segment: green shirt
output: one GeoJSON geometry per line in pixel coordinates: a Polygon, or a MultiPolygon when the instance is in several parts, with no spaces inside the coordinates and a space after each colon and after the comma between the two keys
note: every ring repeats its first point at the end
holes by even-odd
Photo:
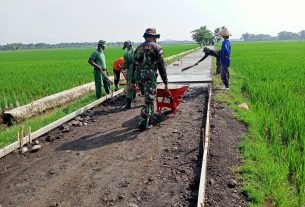
{"type": "Polygon", "coordinates": [[[124,54],[124,68],[128,69],[127,70],[131,69],[132,71],[133,67],[134,57],[134,52],[133,48],[129,50],[124,54]]]}
{"type": "Polygon", "coordinates": [[[106,69],[107,68],[106,63],[106,61],[105,56],[103,51],[100,52],[99,50],[96,50],[91,54],[90,59],[91,59],[98,65],[102,67],[104,69],[106,69]]]}

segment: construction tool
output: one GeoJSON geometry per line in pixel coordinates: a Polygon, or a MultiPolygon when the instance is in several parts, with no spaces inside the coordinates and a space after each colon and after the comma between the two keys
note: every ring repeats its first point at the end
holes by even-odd
{"type": "Polygon", "coordinates": [[[107,74],[102,70],[98,70],[103,74],[103,79],[104,77],[107,82],[107,84],[112,85],[113,85],[113,82],[109,79],[107,74]]]}
{"type": "Polygon", "coordinates": [[[197,65],[195,64],[190,66],[189,66],[182,69],[181,70],[182,72],[187,70],[197,65]]]}

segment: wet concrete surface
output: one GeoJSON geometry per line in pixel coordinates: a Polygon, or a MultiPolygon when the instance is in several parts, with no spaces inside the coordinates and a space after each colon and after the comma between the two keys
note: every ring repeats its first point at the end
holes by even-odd
{"type": "MultiPolygon", "coordinates": [[[[196,66],[193,67],[187,70],[182,72],[181,69],[193,65],[204,56],[204,52],[200,49],[196,51],[178,60],[177,60],[166,67],[167,71],[168,81],[170,83],[175,83],[180,82],[184,84],[190,83],[192,87],[193,86],[206,87],[209,85],[205,83],[208,82],[212,80],[211,72],[212,62],[212,58],[213,57],[209,56],[203,61],[196,66]]],[[[159,75],[157,82],[158,80],[158,83],[162,83],[162,79],[159,75]]]]}

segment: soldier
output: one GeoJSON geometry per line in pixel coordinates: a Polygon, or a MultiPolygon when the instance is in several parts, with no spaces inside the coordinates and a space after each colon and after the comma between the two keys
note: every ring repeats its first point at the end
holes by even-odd
{"type": "Polygon", "coordinates": [[[154,104],[156,92],[157,78],[157,70],[158,70],[167,91],[168,89],[168,84],[166,70],[163,55],[163,51],[161,47],[156,43],[157,39],[160,38],[160,34],[156,34],[156,29],[152,28],[147,28],[143,36],[145,40],[145,42],[138,46],[135,52],[134,61],[135,66],[134,77],[137,84],[141,92],[145,97],[145,104],[141,111],[141,119],[139,125],[139,130],[144,130],[148,128],[151,124],[151,119],[154,115],[154,104]]]}
{"type": "Polygon", "coordinates": [[[212,50],[206,47],[204,47],[203,51],[205,54],[206,55],[202,58],[196,63],[194,64],[197,65],[206,58],[210,55],[216,58],[216,74],[219,74],[220,72],[220,62],[219,55],[220,51],[218,50],[212,50]]]}
{"type": "Polygon", "coordinates": [[[126,52],[124,56],[124,67],[126,71],[127,69],[127,84],[126,91],[127,89],[126,100],[126,104],[125,108],[127,109],[131,109],[131,104],[136,92],[135,89],[136,88],[132,86],[132,81],[134,66],[134,50],[131,41],[130,42],[129,40],[124,42],[124,45],[122,49],[126,49],[126,52]]]}
{"type": "Polygon", "coordinates": [[[106,41],[102,40],[98,41],[97,50],[94,51],[89,58],[88,63],[94,67],[94,74],[96,93],[96,98],[98,99],[102,97],[102,91],[101,86],[104,85],[104,87],[105,91],[108,95],[110,91],[110,85],[108,80],[107,79],[106,74],[108,75],[105,56],[103,51],[105,50],[106,45],[106,41]],[[102,85],[102,81],[103,79],[103,83],[102,85]]]}

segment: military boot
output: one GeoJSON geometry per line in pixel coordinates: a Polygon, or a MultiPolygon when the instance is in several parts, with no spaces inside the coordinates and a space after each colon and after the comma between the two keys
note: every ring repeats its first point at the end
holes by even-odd
{"type": "Polygon", "coordinates": [[[144,131],[153,127],[154,126],[149,123],[149,117],[148,119],[144,119],[140,121],[138,126],[140,131],[144,131]]]}
{"type": "Polygon", "coordinates": [[[126,100],[126,104],[125,109],[131,109],[132,99],[131,98],[127,98],[126,100]]]}

